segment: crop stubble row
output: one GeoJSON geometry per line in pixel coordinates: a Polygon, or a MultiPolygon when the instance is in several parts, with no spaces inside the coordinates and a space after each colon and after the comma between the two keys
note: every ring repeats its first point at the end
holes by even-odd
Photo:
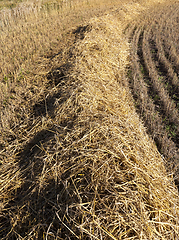
{"type": "Polygon", "coordinates": [[[174,173],[176,183],[178,186],[179,180],[177,166],[179,163],[179,81],[178,77],[179,73],[179,61],[178,54],[179,48],[178,31],[177,24],[178,20],[177,16],[178,12],[178,5],[169,7],[170,8],[165,7],[159,11],[154,12],[153,17],[145,19],[134,26],[128,26],[127,33],[131,43],[131,66],[128,72],[128,81],[133,95],[137,110],[149,132],[156,143],[159,150],[166,160],[166,165],[168,169],[174,173]]]}

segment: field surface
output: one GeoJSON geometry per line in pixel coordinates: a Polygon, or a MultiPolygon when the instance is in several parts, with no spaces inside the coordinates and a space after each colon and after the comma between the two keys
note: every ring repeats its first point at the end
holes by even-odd
{"type": "Polygon", "coordinates": [[[178,8],[177,4],[167,5],[166,3],[164,6],[157,8],[151,12],[151,16],[145,17],[142,21],[127,28],[132,49],[131,54],[131,67],[128,72],[129,80],[129,85],[132,91],[137,109],[147,128],[149,133],[155,141],[158,148],[170,165],[172,159],[175,166],[178,164],[179,154],[179,84],[178,73],[179,67],[178,50],[179,52],[178,43],[178,8]]]}
{"type": "Polygon", "coordinates": [[[19,240],[57,240],[61,239],[70,240],[119,239],[132,240],[179,240],[179,234],[179,38],[179,2],[172,0],[129,1],[85,0],[48,1],[6,1],[0,2],[0,150],[0,239],[19,240]]]}

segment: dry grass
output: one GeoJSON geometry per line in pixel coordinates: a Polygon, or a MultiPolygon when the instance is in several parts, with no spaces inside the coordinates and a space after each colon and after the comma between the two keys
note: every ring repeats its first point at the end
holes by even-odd
{"type": "MultiPolygon", "coordinates": [[[[0,159],[1,163],[0,176],[1,183],[0,188],[0,233],[1,239],[148,239],[178,239],[179,227],[179,204],[178,193],[171,174],[166,171],[163,158],[148,135],[136,112],[127,82],[126,73],[126,67],[130,62],[130,45],[124,31],[131,22],[135,22],[139,15],[150,10],[149,2],[137,1],[137,3],[122,1],[110,2],[77,1],[68,3],[60,10],[58,4],[42,5],[35,6],[29,15],[25,11],[27,5],[21,9],[22,17],[10,15],[8,24],[4,25],[6,18],[3,20],[0,49],[2,56],[0,60],[1,72],[1,86],[0,159]]],[[[158,1],[149,1],[152,6],[158,1]]]]}

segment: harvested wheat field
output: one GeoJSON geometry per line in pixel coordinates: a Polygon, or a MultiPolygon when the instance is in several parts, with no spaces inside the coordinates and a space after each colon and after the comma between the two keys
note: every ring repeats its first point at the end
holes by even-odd
{"type": "Polygon", "coordinates": [[[101,239],[172,240],[179,240],[179,195],[177,186],[179,182],[179,59],[178,23],[179,2],[175,1],[154,0],[146,1],[114,1],[100,0],[79,1],[37,2],[23,2],[11,9],[3,8],[0,13],[0,141],[0,239],[26,240],[39,239],[53,240],[66,239],[71,240],[78,239],[85,240],[101,239]]]}

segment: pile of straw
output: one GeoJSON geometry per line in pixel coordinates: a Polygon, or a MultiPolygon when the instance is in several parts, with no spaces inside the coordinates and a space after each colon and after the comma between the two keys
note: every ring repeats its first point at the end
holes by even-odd
{"type": "MultiPolygon", "coordinates": [[[[70,98],[56,113],[56,125],[72,122],[70,133],[65,135],[65,142],[63,147],[64,139],[56,142],[62,149],[57,153],[61,171],[61,182],[63,186],[63,193],[66,197],[65,210],[58,210],[57,215],[62,223],[65,218],[64,228],[80,239],[93,239],[177,239],[179,228],[179,209],[178,194],[171,176],[167,176],[163,160],[155,145],[148,136],[135,111],[132,99],[125,83],[125,68],[128,63],[129,46],[122,32],[123,27],[118,19],[112,15],[92,19],[90,23],[91,30],[85,34],[85,38],[78,43],[74,51],[76,55],[76,68],[72,75],[78,82],[78,86],[72,93],[70,98]],[[69,226],[73,226],[70,230],[69,226]]],[[[63,199],[62,194],[59,198],[63,199]]]]}

